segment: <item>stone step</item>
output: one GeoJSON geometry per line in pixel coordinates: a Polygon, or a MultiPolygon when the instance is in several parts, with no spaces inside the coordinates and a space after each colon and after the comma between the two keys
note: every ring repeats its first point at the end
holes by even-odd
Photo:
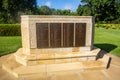
{"type": "Polygon", "coordinates": [[[52,64],[46,64],[40,65],[26,66],[22,65],[15,61],[15,57],[14,56],[10,56],[12,57],[8,59],[2,66],[5,70],[11,73],[15,76],[18,77],[22,76],[29,75],[37,74],[46,75],[46,73],[60,72],[60,71],[64,72],[68,71],[72,71],[77,70],[77,71],[86,70],[101,69],[106,68],[106,63],[102,61],[98,60],[99,61],[93,61],[77,62],[68,63],[52,64]]]}
{"type": "Polygon", "coordinates": [[[56,64],[61,63],[67,63],[79,61],[86,61],[95,60],[97,55],[100,51],[100,49],[98,48],[95,49],[91,51],[85,51],[68,53],[64,52],[66,53],[54,53],[56,54],[52,53],[40,54],[41,53],[37,54],[34,54],[26,55],[22,53],[22,49],[20,49],[14,54],[16,58],[16,61],[26,66],[26,65],[30,66],[28,65],[33,65],[48,64],[54,64],[58,63],[56,64]]]}

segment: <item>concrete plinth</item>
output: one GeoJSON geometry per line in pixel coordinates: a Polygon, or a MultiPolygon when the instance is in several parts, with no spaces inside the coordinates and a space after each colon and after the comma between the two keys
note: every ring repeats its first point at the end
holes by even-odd
{"type": "Polygon", "coordinates": [[[100,69],[105,69],[107,65],[109,57],[107,56],[104,57],[104,58],[97,60],[95,60],[96,55],[98,55],[95,53],[99,53],[100,49],[96,49],[92,51],[91,50],[91,54],[90,52],[88,53],[92,55],[86,55],[82,53],[81,53],[80,57],[76,52],[76,55],[77,57],[64,58],[64,56],[60,56],[61,58],[56,59],[52,59],[52,58],[48,60],[43,59],[43,60],[36,59],[35,61],[30,61],[25,59],[26,61],[24,62],[24,59],[23,61],[23,62],[22,62],[16,61],[16,57],[15,54],[17,53],[15,53],[8,58],[7,61],[4,62],[2,66],[3,68],[4,69],[15,76],[19,78],[19,77],[31,74],[36,75],[34,74],[38,74],[42,76],[48,76],[48,74],[52,73],[61,72],[72,71],[70,72],[85,70],[100,69]],[[27,64],[24,65],[22,64],[25,63],[27,64]],[[84,57],[87,56],[89,57],[84,57]]]}

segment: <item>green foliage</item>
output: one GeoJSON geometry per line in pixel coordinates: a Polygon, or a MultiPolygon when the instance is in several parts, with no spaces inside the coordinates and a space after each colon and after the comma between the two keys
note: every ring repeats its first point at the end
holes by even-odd
{"type": "Polygon", "coordinates": [[[95,17],[95,21],[97,22],[112,23],[120,23],[120,1],[118,0],[81,0],[79,7],[78,5],[77,13],[75,12],[73,12],[68,9],[69,10],[64,10],[51,8],[47,6],[37,6],[36,1],[37,0],[1,0],[0,3],[0,23],[4,24],[5,23],[13,24],[14,23],[20,23],[20,16],[23,15],[31,15],[35,14],[40,15],[68,15],[79,16],[77,15],[82,16],[93,16],[95,17]]]}
{"type": "Polygon", "coordinates": [[[72,12],[68,15],[75,16],[79,16],[77,12],[72,12]]]}
{"type": "Polygon", "coordinates": [[[19,23],[20,21],[20,15],[25,14],[35,14],[36,10],[36,0],[1,0],[0,3],[0,23],[19,23]]]}
{"type": "Polygon", "coordinates": [[[0,36],[20,36],[21,34],[20,24],[0,24],[0,36]]]}
{"type": "Polygon", "coordinates": [[[94,16],[96,21],[97,22],[101,21],[105,21],[107,23],[112,23],[110,22],[115,23],[120,23],[119,19],[120,21],[119,15],[120,17],[120,1],[118,0],[81,0],[81,3],[78,7],[77,11],[79,15],[88,15],[86,16],[90,15],[88,16],[94,16]]]}
{"type": "MultiPolygon", "coordinates": [[[[51,8],[47,6],[41,6],[37,8],[37,14],[40,15],[71,15],[72,12],[68,9],[69,10],[63,10],[57,9],[57,10],[53,8],[51,8]]],[[[76,15],[76,14],[75,13],[75,15],[76,15]]]]}
{"type": "Polygon", "coordinates": [[[88,6],[84,5],[85,6],[79,5],[77,11],[79,15],[83,16],[87,16],[91,15],[91,11],[88,6]]]}
{"type": "Polygon", "coordinates": [[[51,9],[47,6],[40,6],[42,7],[38,7],[38,14],[45,15],[50,15],[51,13],[51,9]]]}
{"type": "Polygon", "coordinates": [[[112,29],[120,29],[120,24],[101,24],[97,23],[96,25],[95,23],[95,27],[99,28],[112,29]]]}
{"type": "Polygon", "coordinates": [[[20,23],[20,16],[23,15],[34,15],[32,14],[37,15],[72,15],[77,16],[79,15],[75,12],[71,12],[68,8],[68,10],[64,10],[51,8],[47,6],[37,6],[36,1],[37,0],[1,0],[0,3],[0,23],[3,24],[7,23],[8,24],[20,23]]]}

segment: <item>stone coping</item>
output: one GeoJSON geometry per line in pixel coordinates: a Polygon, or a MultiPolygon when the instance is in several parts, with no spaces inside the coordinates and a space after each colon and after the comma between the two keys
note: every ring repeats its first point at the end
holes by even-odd
{"type": "Polygon", "coordinates": [[[68,16],[64,15],[66,16],[62,15],[23,15],[20,17],[24,17],[35,18],[92,18],[92,16],[68,16]]]}

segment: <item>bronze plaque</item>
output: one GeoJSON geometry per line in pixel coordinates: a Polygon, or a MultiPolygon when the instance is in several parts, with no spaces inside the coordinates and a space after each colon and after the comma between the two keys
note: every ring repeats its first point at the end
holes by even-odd
{"type": "Polygon", "coordinates": [[[61,47],[61,23],[50,23],[50,47],[61,47]]]}
{"type": "Polygon", "coordinates": [[[66,47],[73,47],[74,35],[74,23],[63,23],[63,46],[66,47]]]}
{"type": "Polygon", "coordinates": [[[76,23],[75,26],[75,47],[85,46],[85,42],[86,30],[86,23],[76,23]]]}
{"type": "Polygon", "coordinates": [[[61,24],[62,23],[49,23],[51,25],[48,25],[48,23],[40,23],[36,23],[36,30],[37,44],[37,48],[50,48],[48,47],[52,48],[67,47],[74,47],[74,46],[76,47],[85,46],[86,28],[86,23],[67,23],[63,23],[63,28],[61,24]],[[75,26],[73,25],[75,24],[75,26]],[[75,42],[75,46],[74,44],[75,42]],[[75,31],[74,29],[75,28],[75,31]]]}
{"type": "Polygon", "coordinates": [[[36,30],[37,44],[37,48],[48,48],[49,47],[49,43],[48,32],[48,23],[36,23],[36,30]]]}

